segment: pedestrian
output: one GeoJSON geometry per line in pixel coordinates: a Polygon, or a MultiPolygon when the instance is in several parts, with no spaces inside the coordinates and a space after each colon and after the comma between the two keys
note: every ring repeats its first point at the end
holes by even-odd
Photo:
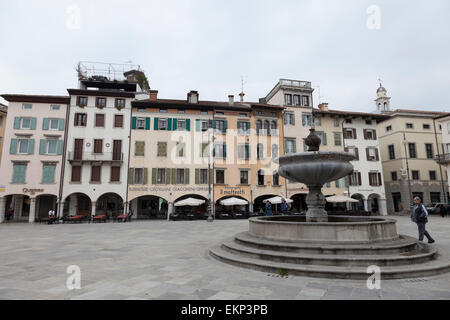
{"type": "Polygon", "coordinates": [[[420,197],[417,196],[413,198],[414,204],[412,212],[412,220],[417,224],[419,233],[419,241],[423,241],[424,235],[428,238],[428,243],[434,243],[435,241],[427,231],[426,232],[425,226],[428,221],[427,216],[428,218],[428,213],[424,205],[423,205],[420,197]]]}
{"type": "Polygon", "coordinates": [[[266,201],[265,210],[265,215],[268,216],[272,216],[272,210],[271,203],[268,201],[266,201]]]}
{"type": "Polygon", "coordinates": [[[443,218],[447,215],[447,211],[444,204],[441,204],[440,207],[440,213],[443,218]]]}
{"type": "Polygon", "coordinates": [[[50,209],[48,213],[48,224],[52,224],[54,222],[55,216],[55,211],[52,209],[50,209]]]}
{"type": "Polygon", "coordinates": [[[288,207],[285,199],[283,197],[281,205],[281,211],[282,215],[286,215],[288,210],[288,207]]]}

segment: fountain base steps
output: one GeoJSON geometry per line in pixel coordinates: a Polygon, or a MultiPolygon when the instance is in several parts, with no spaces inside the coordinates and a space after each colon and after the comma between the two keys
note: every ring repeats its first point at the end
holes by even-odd
{"type": "Polygon", "coordinates": [[[244,232],[221,244],[210,248],[210,255],[223,262],[237,266],[267,272],[279,273],[282,271],[292,275],[326,278],[343,279],[368,279],[367,266],[376,265],[381,267],[381,279],[394,279],[433,276],[450,271],[450,260],[439,255],[436,249],[431,246],[421,243],[411,237],[401,236],[397,240],[366,244],[326,244],[276,241],[258,238],[244,232]]]}

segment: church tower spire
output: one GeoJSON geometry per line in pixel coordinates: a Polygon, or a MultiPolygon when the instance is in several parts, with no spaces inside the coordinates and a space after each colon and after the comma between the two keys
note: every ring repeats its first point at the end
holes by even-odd
{"type": "Polygon", "coordinates": [[[387,96],[387,90],[383,87],[380,79],[379,78],[380,84],[380,85],[378,89],[377,90],[377,99],[375,99],[376,104],[378,113],[379,112],[386,112],[390,111],[390,100],[391,98],[387,96]]]}

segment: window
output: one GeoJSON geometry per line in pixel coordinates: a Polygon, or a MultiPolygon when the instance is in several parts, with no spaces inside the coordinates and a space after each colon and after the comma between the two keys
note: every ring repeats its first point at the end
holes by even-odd
{"type": "Polygon", "coordinates": [[[32,108],[32,104],[23,104],[22,107],[22,109],[27,110],[33,109],[32,108]]]}
{"type": "Polygon", "coordinates": [[[262,169],[260,169],[259,171],[258,169],[257,175],[258,185],[261,186],[265,185],[265,180],[264,173],[262,169]]]}
{"type": "Polygon", "coordinates": [[[226,147],[225,143],[218,143],[214,144],[214,152],[213,156],[216,158],[221,158],[225,159],[226,157],[226,147]]]}
{"type": "Polygon", "coordinates": [[[388,148],[389,158],[390,160],[394,160],[395,158],[395,152],[394,145],[389,145],[388,148]]]}
{"type": "Polygon", "coordinates": [[[91,182],[101,182],[101,166],[92,166],[91,169],[91,182]]]}
{"type": "Polygon", "coordinates": [[[135,168],[134,171],[134,184],[144,184],[144,168],[135,168]]]}
{"type": "Polygon", "coordinates": [[[277,158],[279,154],[278,145],[276,144],[272,144],[271,151],[272,159],[273,159],[277,158]]]}
{"type": "Polygon", "coordinates": [[[81,166],[72,166],[72,172],[71,181],[74,182],[81,182],[81,166]]]}
{"type": "Polygon", "coordinates": [[[202,184],[208,184],[208,169],[200,169],[199,172],[199,183],[202,184]]]}
{"type": "Polygon", "coordinates": [[[370,120],[365,120],[366,125],[371,125],[372,123],[372,121],[370,120]]]}
{"type": "Polygon", "coordinates": [[[95,117],[95,127],[104,127],[105,125],[105,115],[103,114],[96,114],[95,117]]]}
{"type": "Polygon", "coordinates": [[[51,110],[57,111],[55,110],[60,110],[60,105],[51,105],[50,107],[50,111],[51,110]]]}
{"type": "Polygon", "coordinates": [[[100,108],[106,107],[106,98],[101,97],[97,97],[96,102],[96,106],[98,107],[102,107],[100,108]]]}
{"type": "Polygon", "coordinates": [[[247,174],[249,174],[248,170],[240,170],[240,184],[245,184],[245,185],[249,184],[249,178],[248,180],[249,175],[247,174]]]}
{"type": "Polygon", "coordinates": [[[179,109],[178,112],[180,114],[185,114],[185,110],[183,109],[179,109]]]}
{"type": "Polygon", "coordinates": [[[162,157],[166,157],[167,155],[167,142],[158,142],[157,145],[157,156],[162,157]]]}
{"type": "Polygon", "coordinates": [[[320,131],[316,131],[317,136],[319,136],[321,140],[321,144],[324,146],[328,145],[327,144],[327,136],[325,132],[320,131]]]}
{"type": "Polygon", "coordinates": [[[20,123],[20,128],[23,129],[31,129],[32,118],[28,117],[23,117],[19,119],[21,120],[20,123]]]}
{"type": "Polygon", "coordinates": [[[249,144],[238,144],[238,159],[248,160],[250,157],[250,148],[249,144]]]}
{"type": "Polygon", "coordinates": [[[225,182],[225,176],[224,174],[225,170],[221,169],[216,169],[216,182],[214,183],[220,184],[224,184],[225,182]]]}
{"type": "Polygon", "coordinates": [[[117,128],[123,128],[123,115],[115,115],[114,118],[114,127],[117,128]]]}
{"type": "Polygon", "coordinates": [[[88,97],[83,96],[79,96],[77,100],[78,100],[77,105],[82,107],[87,106],[88,98],[88,97]]]}
{"type": "Polygon", "coordinates": [[[390,173],[391,175],[391,180],[393,181],[397,181],[398,179],[397,173],[398,172],[394,171],[390,173]]]}
{"type": "Polygon", "coordinates": [[[209,129],[209,125],[207,120],[201,120],[201,131],[207,131],[209,129]]]}
{"type": "Polygon", "coordinates": [[[275,171],[273,172],[272,185],[274,186],[278,186],[280,185],[279,180],[279,174],[275,171]]]}
{"type": "Polygon", "coordinates": [[[216,114],[220,115],[224,115],[224,112],[216,111],[216,114]]]}
{"type": "Polygon", "coordinates": [[[168,112],[167,109],[160,109],[160,111],[159,109],[160,113],[167,113],[168,112]]]}
{"type": "Polygon", "coordinates": [[[178,169],[177,167],[176,172],[176,184],[185,184],[185,169],[178,169]]]}
{"type": "Polygon", "coordinates": [[[344,177],[342,178],[341,178],[337,180],[336,179],[335,185],[336,183],[336,188],[342,188],[346,187],[346,178],[344,177]]]}
{"type": "Polygon", "coordinates": [[[59,119],[49,119],[49,129],[52,130],[59,130],[59,119]]]}
{"type": "Polygon", "coordinates": [[[14,164],[13,167],[13,183],[25,183],[26,171],[27,165],[25,164],[14,164]]]}
{"type": "Polygon", "coordinates": [[[433,145],[431,144],[426,143],[425,146],[426,152],[426,156],[428,159],[432,159],[433,157],[433,145]]]}
{"type": "Polygon", "coordinates": [[[208,157],[208,149],[209,143],[201,143],[200,146],[200,157],[208,157]]]}
{"type": "Polygon", "coordinates": [[[354,172],[349,175],[349,184],[350,186],[354,186],[361,185],[361,173],[359,172],[354,172]]]}
{"type": "Polygon", "coordinates": [[[309,100],[309,96],[302,96],[302,101],[301,105],[304,106],[308,106],[310,105],[309,100]]]}
{"type": "Polygon", "coordinates": [[[120,171],[121,167],[120,167],[115,166],[111,167],[111,177],[110,181],[113,182],[120,182],[120,171]]]}
{"type": "Polygon", "coordinates": [[[119,98],[115,99],[115,107],[118,108],[125,108],[125,99],[124,99],[119,98]]]}
{"type": "Polygon", "coordinates": [[[54,183],[54,177],[56,165],[45,164],[43,166],[42,183],[54,183]]]}
{"type": "Polygon", "coordinates": [[[102,146],[103,148],[103,140],[101,139],[94,139],[94,152],[92,153],[99,154],[97,153],[102,153],[103,151],[102,146]]]}
{"type": "Polygon", "coordinates": [[[162,168],[158,168],[157,171],[157,181],[156,179],[157,184],[166,184],[166,169],[162,168]]]}
{"type": "Polygon", "coordinates": [[[287,125],[295,125],[295,122],[294,113],[285,113],[284,116],[284,124],[287,125]]]}
{"type": "Polygon", "coordinates": [[[392,126],[390,125],[388,126],[386,126],[386,132],[388,132],[392,130],[392,126]]]}
{"type": "Polygon", "coordinates": [[[29,139],[18,139],[18,153],[21,154],[28,154],[29,152],[29,139]]]}
{"type": "Polygon", "coordinates": [[[316,117],[315,120],[315,125],[317,126],[321,126],[321,118],[320,117],[316,117]]]}
{"type": "Polygon", "coordinates": [[[200,111],[200,114],[202,115],[206,115],[209,113],[206,111],[200,111]]]}
{"type": "Polygon", "coordinates": [[[370,130],[368,129],[366,130],[364,130],[365,137],[363,137],[367,140],[376,140],[376,135],[375,130],[370,129],[370,130]]]}
{"type": "Polygon", "coordinates": [[[225,125],[225,120],[216,120],[216,131],[219,132],[224,133],[226,132],[225,125]]]}
{"type": "Polygon", "coordinates": [[[344,138],[347,139],[356,139],[356,129],[352,128],[346,128],[344,132],[344,138]]]}
{"type": "Polygon", "coordinates": [[[408,145],[410,158],[415,158],[417,157],[416,152],[416,148],[415,143],[409,143],[408,145]]]}
{"type": "Polygon", "coordinates": [[[83,113],[76,113],[74,119],[74,125],[77,126],[86,126],[87,120],[87,114],[83,113]]]}
{"type": "Polygon", "coordinates": [[[352,119],[351,118],[347,118],[346,120],[345,118],[345,123],[352,124],[352,119]]]}
{"type": "Polygon", "coordinates": [[[429,174],[430,180],[437,180],[436,173],[436,171],[429,171],[429,174]]]}
{"type": "Polygon", "coordinates": [[[260,160],[260,159],[264,159],[264,145],[262,143],[258,143],[257,146],[257,159],[260,160]]]}
{"type": "Polygon", "coordinates": [[[377,172],[369,172],[369,184],[372,186],[381,186],[381,174],[377,172]]]}
{"type": "Polygon", "coordinates": [[[336,117],[333,121],[334,128],[335,127],[339,127],[339,119],[337,118],[336,117]]]}
{"type": "Polygon", "coordinates": [[[368,152],[367,156],[368,154],[367,160],[371,161],[375,161],[376,159],[376,149],[374,148],[367,148],[368,152]]]}
{"type": "Polygon", "coordinates": [[[135,155],[138,156],[144,156],[145,154],[145,142],[143,141],[136,141],[135,144],[135,155]]]}
{"type": "Polygon", "coordinates": [[[243,117],[248,117],[248,114],[246,113],[240,113],[240,116],[243,117]]]}
{"type": "Polygon", "coordinates": [[[250,132],[250,122],[246,121],[238,121],[237,124],[238,130],[238,134],[243,135],[248,135],[250,132]]]}
{"type": "Polygon", "coordinates": [[[430,202],[433,204],[439,203],[441,202],[440,193],[441,192],[430,192],[430,202]]]}
{"type": "Polygon", "coordinates": [[[419,175],[419,171],[417,170],[412,170],[412,179],[414,180],[418,180],[420,179],[419,175]]]}
{"type": "Polygon", "coordinates": [[[186,120],[184,119],[177,119],[177,130],[182,131],[186,130],[186,120]]]}
{"type": "Polygon", "coordinates": [[[259,136],[261,129],[262,131],[262,122],[261,120],[257,120],[256,123],[256,132],[259,136]]]}
{"type": "Polygon", "coordinates": [[[139,129],[145,129],[146,125],[146,118],[138,118],[140,117],[136,118],[136,128],[139,129]]]}
{"type": "Polygon", "coordinates": [[[337,146],[341,146],[342,143],[341,138],[341,133],[339,132],[334,132],[334,145],[337,146]]]}
{"type": "Polygon", "coordinates": [[[286,148],[285,152],[288,154],[291,153],[295,153],[296,151],[296,144],[295,139],[286,139],[285,142],[286,140],[285,146],[286,144],[286,148]]]}
{"type": "Polygon", "coordinates": [[[294,105],[300,105],[301,103],[300,95],[293,95],[294,101],[294,105]]]}
{"type": "Polygon", "coordinates": [[[167,130],[167,127],[168,119],[164,118],[159,118],[158,121],[158,130],[167,130]]]}
{"type": "Polygon", "coordinates": [[[423,129],[427,130],[430,129],[430,125],[428,124],[423,124],[423,129]]]}
{"type": "Polygon", "coordinates": [[[55,139],[48,139],[50,140],[46,140],[46,154],[52,155],[56,155],[57,153],[57,140],[55,139]]]}
{"type": "Polygon", "coordinates": [[[311,126],[312,122],[312,115],[310,114],[302,114],[302,125],[305,126],[311,126]]]}
{"type": "Polygon", "coordinates": [[[285,105],[292,105],[292,95],[290,94],[285,94],[285,105]]]}
{"type": "Polygon", "coordinates": [[[349,153],[355,156],[355,160],[359,160],[359,152],[358,148],[357,148],[353,146],[349,147],[344,148],[344,152],[346,148],[347,149],[349,153]]]}
{"type": "Polygon", "coordinates": [[[409,129],[413,129],[413,123],[406,123],[406,128],[409,129]]]}

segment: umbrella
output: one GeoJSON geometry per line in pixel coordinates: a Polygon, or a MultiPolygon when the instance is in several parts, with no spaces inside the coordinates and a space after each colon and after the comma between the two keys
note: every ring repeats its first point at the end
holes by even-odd
{"type": "Polygon", "coordinates": [[[247,205],[248,203],[248,201],[241,199],[233,197],[231,198],[225,199],[220,201],[220,204],[225,206],[242,205],[247,205]]]}
{"type": "MultiPolygon", "coordinates": [[[[268,199],[263,200],[263,202],[269,201],[272,204],[281,204],[283,198],[280,197],[280,196],[276,196],[268,199]]],[[[290,199],[285,199],[286,201],[286,203],[291,203],[294,201],[290,199]]]]}
{"type": "Polygon", "coordinates": [[[326,198],[326,201],[329,202],[335,203],[348,202],[359,202],[358,200],[348,197],[344,196],[340,196],[336,195],[337,196],[331,196],[326,198]]]}
{"type": "Polygon", "coordinates": [[[176,206],[199,206],[204,203],[205,203],[205,200],[192,198],[187,198],[183,200],[181,200],[179,201],[174,204],[176,206]]]}

